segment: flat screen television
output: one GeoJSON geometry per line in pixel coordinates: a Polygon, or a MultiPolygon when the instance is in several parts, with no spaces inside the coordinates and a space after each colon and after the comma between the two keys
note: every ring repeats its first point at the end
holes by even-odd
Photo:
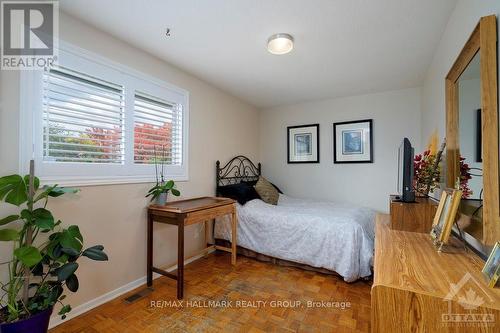
{"type": "Polygon", "coordinates": [[[399,200],[403,202],[415,202],[415,193],[413,189],[414,160],[414,150],[408,138],[404,138],[399,148],[398,155],[398,188],[399,200]]]}

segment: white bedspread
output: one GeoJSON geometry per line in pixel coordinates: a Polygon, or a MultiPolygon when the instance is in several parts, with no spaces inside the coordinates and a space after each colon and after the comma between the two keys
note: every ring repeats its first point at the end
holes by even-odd
{"type": "MultiPolygon", "coordinates": [[[[243,205],[238,205],[237,212],[239,221],[238,228],[238,245],[266,255],[312,266],[324,268],[337,272],[348,282],[371,275],[374,241],[374,222],[375,212],[370,209],[351,205],[292,198],[281,194],[277,206],[267,204],[258,199],[250,201],[243,205]]],[[[215,228],[215,237],[230,240],[231,236],[230,222],[226,217],[217,221],[215,228]]]]}

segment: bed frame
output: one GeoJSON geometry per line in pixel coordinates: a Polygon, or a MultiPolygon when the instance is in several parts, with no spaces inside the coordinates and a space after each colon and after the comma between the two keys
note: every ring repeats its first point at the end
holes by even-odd
{"type": "Polygon", "coordinates": [[[216,162],[216,195],[219,196],[219,187],[232,184],[237,184],[243,181],[257,181],[261,173],[261,162],[256,165],[247,157],[242,155],[240,155],[233,158],[226,164],[221,168],[219,159],[216,162]]]}

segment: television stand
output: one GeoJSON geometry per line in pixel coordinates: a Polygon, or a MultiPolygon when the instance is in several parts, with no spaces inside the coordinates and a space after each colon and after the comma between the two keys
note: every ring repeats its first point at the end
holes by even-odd
{"type": "Polygon", "coordinates": [[[399,195],[390,195],[390,228],[396,230],[425,233],[430,233],[432,226],[433,219],[437,209],[438,203],[436,200],[428,197],[416,197],[414,202],[402,202],[399,195]]]}

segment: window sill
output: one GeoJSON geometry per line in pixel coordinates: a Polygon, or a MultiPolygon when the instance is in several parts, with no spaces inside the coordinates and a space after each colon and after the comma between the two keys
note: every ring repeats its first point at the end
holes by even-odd
{"type": "MultiPolygon", "coordinates": [[[[110,185],[127,184],[150,183],[155,183],[156,181],[154,176],[116,176],[114,177],[40,177],[40,181],[42,185],[52,185],[56,184],[63,187],[76,186],[93,186],[110,185]]],[[[167,178],[170,180],[171,179],[177,182],[182,182],[190,180],[187,175],[178,175],[167,178]]]]}

